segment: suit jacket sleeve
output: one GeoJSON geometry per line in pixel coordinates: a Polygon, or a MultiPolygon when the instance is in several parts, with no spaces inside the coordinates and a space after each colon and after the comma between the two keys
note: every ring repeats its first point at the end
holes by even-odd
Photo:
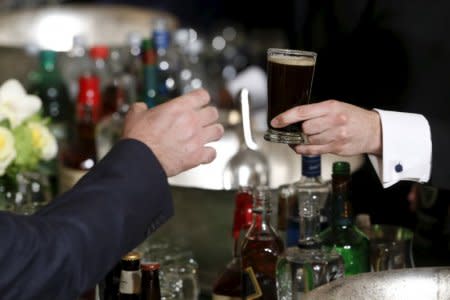
{"type": "Polygon", "coordinates": [[[134,248],[173,214],[173,207],[166,175],[155,156],[147,146],[137,140],[121,140],[102,161],[101,161],[70,190],[33,216],[19,216],[1,212],[0,217],[0,230],[2,245],[0,249],[0,262],[3,275],[0,279],[0,294],[2,299],[74,299],[84,291],[92,287],[105,276],[122,255],[134,248]]]}

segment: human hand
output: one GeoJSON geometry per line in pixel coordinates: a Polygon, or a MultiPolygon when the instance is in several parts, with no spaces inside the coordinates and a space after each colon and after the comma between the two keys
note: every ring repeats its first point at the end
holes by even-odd
{"type": "Polygon", "coordinates": [[[368,153],[377,155],[381,155],[382,151],[381,132],[381,125],[379,116],[376,111],[367,110],[353,105],[335,100],[328,100],[322,102],[295,107],[277,116],[271,121],[271,125],[276,128],[280,128],[302,121],[302,130],[308,137],[308,144],[304,145],[292,145],[293,149],[299,154],[308,155],[314,155],[326,153],[330,153],[347,156],[368,153]]]}
{"type": "Polygon", "coordinates": [[[209,163],[215,159],[216,155],[215,149],[204,144],[218,140],[223,136],[224,130],[223,126],[217,122],[218,118],[218,113],[217,109],[209,105],[210,97],[207,91],[203,89],[199,89],[147,110],[145,103],[137,103],[132,106],[125,119],[123,138],[130,138],[138,140],[146,144],[153,152],[161,164],[166,173],[170,177],[201,164],[209,163]]]}

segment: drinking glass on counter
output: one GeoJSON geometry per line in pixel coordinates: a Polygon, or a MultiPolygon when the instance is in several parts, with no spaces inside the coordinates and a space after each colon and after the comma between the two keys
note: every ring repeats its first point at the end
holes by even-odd
{"type": "Polygon", "coordinates": [[[381,271],[397,269],[410,268],[414,267],[414,261],[412,252],[413,232],[407,228],[391,225],[380,225],[376,224],[371,226],[369,231],[367,234],[370,240],[370,255],[371,271],[381,271]]]}
{"type": "Polygon", "coordinates": [[[191,251],[166,243],[163,242],[159,243],[145,244],[138,249],[143,255],[142,260],[145,262],[158,262],[160,265],[160,269],[159,273],[160,277],[161,295],[161,299],[173,299],[196,300],[199,298],[200,292],[198,276],[198,265],[191,251]]]}
{"type": "Polygon", "coordinates": [[[287,110],[296,106],[309,103],[316,61],[317,54],[313,52],[289,49],[282,49],[270,48],[267,52],[267,70],[268,102],[267,121],[268,129],[264,136],[267,141],[290,144],[302,144],[307,143],[307,137],[302,133],[301,122],[296,123],[283,128],[272,128],[270,122],[274,117],[287,110]]]}

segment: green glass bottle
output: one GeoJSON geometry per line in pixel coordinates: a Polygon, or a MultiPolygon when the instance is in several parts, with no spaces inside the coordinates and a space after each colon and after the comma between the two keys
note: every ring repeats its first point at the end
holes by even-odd
{"type": "Polygon", "coordinates": [[[43,110],[44,116],[52,118],[49,128],[56,138],[60,147],[66,144],[69,138],[69,128],[74,120],[73,116],[74,112],[73,104],[70,102],[68,90],[65,82],[59,70],[57,63],[57,52],[50,50],[41,50],[39,55],[40,57],[40,68],[35,76],[30,76],[28,86],[28,93],[35,94],[41,98],[43,106],[43,110]]]}
{"type": "Polygon", "coordinates": [[[343,257],[345,266],[345,275],[352,275],[370,271],[369,258],[369,238],[353,224],[353,219],[350,196],[351,190],[351,185],[350,166],[348,162],[342,161],[333,163],[332,176],[332,214],[330,227],[321,232],[320,236],[325,247],[335,249],[343,257]]]}

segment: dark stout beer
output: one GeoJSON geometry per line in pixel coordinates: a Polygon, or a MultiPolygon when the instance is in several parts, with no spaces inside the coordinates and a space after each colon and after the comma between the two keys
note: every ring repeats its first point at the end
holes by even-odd
{"type": "Polygon", "coordinates": [[[289,50],[279,50],[287,53],[273,53],[269,49],[267,63],[268,85],[268,108],[267,121],[269,129],[266,139],[277,142],[292,143],[303,143],[301,133],[301,122],[282,128],[275,129],[270,126],[270,121],[276,116],[295,106],[309,103],[315,65],[315,53],[305,52],[295,55],[289,55],[289,50]]]}

